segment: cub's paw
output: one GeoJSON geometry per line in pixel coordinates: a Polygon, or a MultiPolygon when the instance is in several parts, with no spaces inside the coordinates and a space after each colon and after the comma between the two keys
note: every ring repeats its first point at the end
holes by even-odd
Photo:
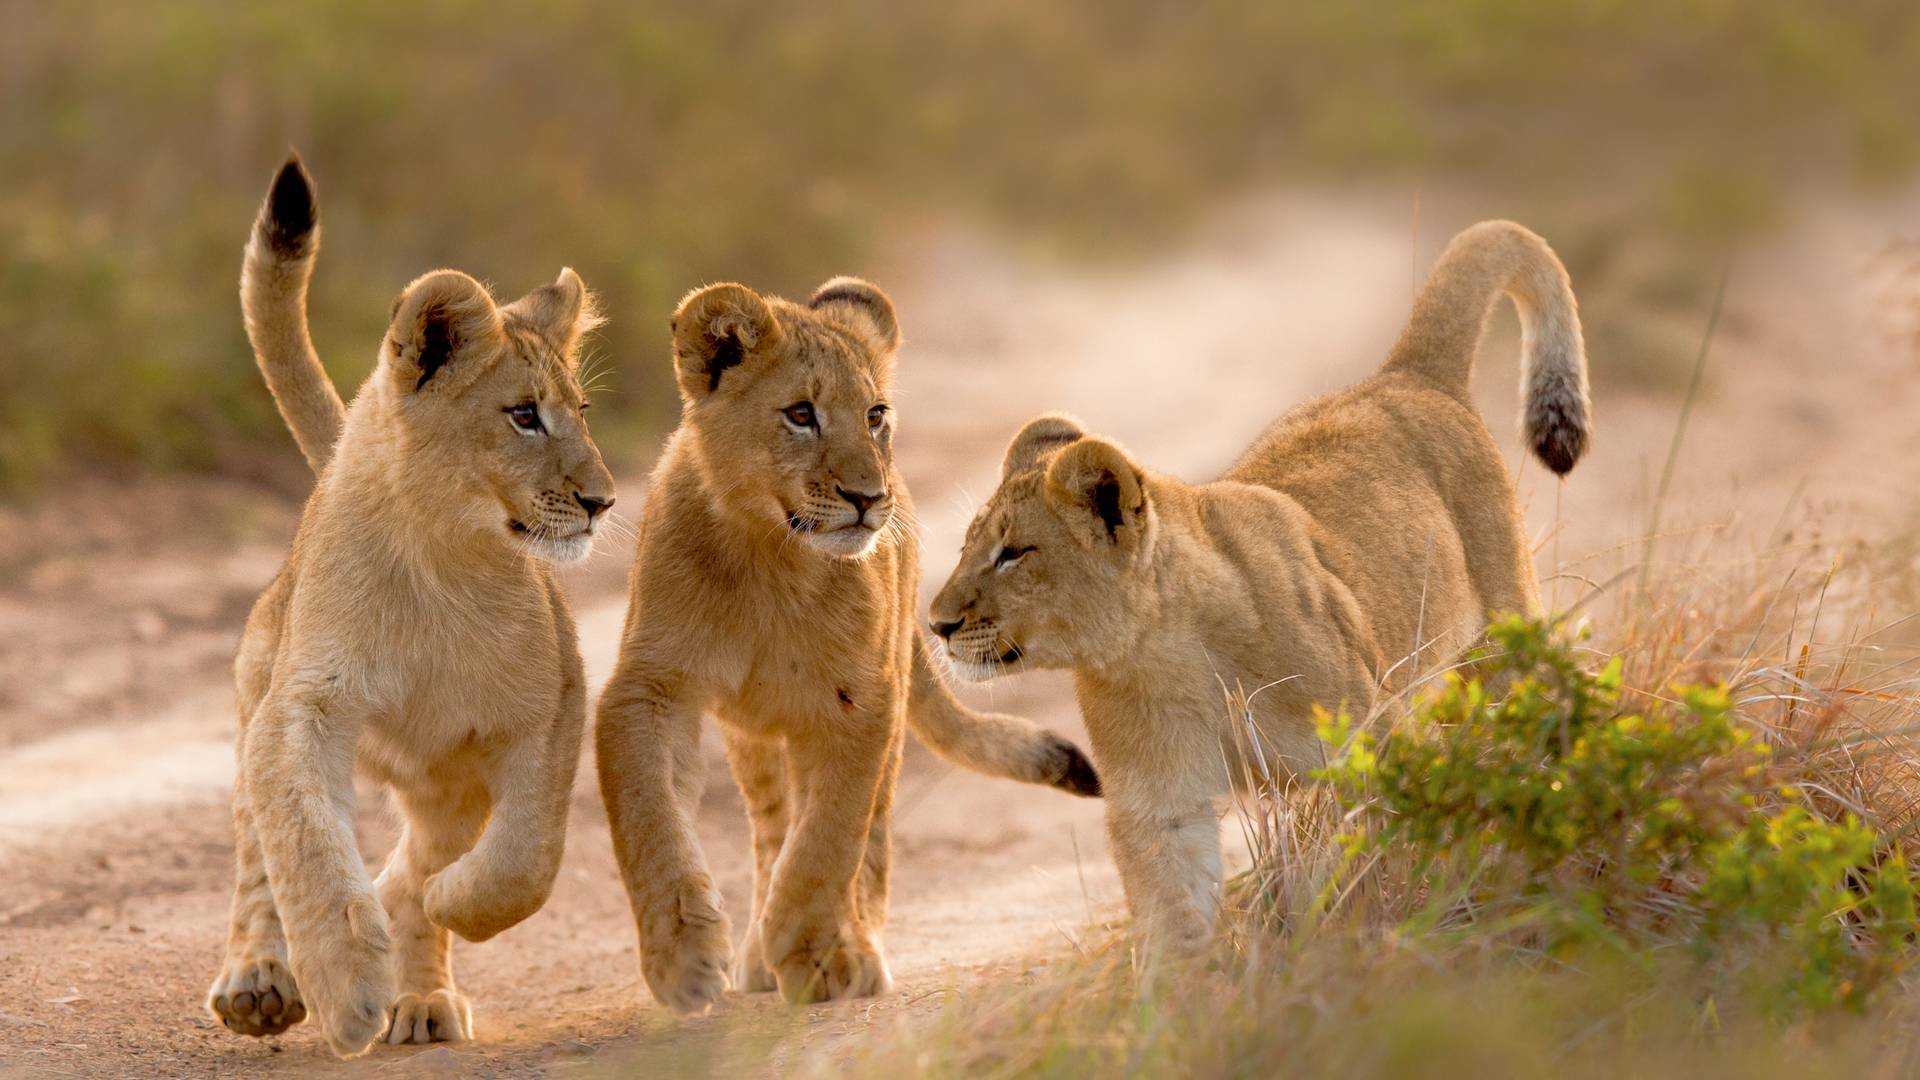
{"type": "Polygon", "coordinates": [[[765,963],[759,923],[755,922],[748,930],[740,954],[735,963],[732,974],[733,985],[742,991],[748,993],[771,992],[779,988],[772,969],[765,963]]]}
{"type": "Polygon", "coordinates": [[[470,1004],[466,998],[449,988],[442,988],[426,994],[404,993],[394,1003],[385,1042],[392,1045],[444,1042],[463,1042],[472,1038],[473,1029],[470,1004]]]}
{"type": "Polygon", "coordinates": [[[1150,911],[1136,918],[1135,935],[1147,948],[1174,956],[1194,956],[1203,953],[1211,946],[1213,935],[1212,919],[1194,905],[1177,905],[1161,910],[1150,911]]]}
{"type": "Polygon", "coordinates": [[[891,974],[877,941],[868,940],[841,930],[824,929],[791,937],[797,944],[777,952],[771,939],[765,945],[765,956],[781,958],[771,962],[779,991],[789,1003],[805,1005],[827,1000],[869,996],[886,992],[892,988],[891,974]]]}
{"type": "Polygon", "coordinates": [[[352,902],[346,910],[346,933],[318,943],[311,958],[301,964],[301,975],[312,1012],[335,1055],[346,1058],[364,1054],[385,1031],[396,994],[389,933],[381,904],[370,895],[352,902]]]}
{"type": "Polygon", "coordinates": [[[281,959],[273,956],[256,956],[242,961],[230,962],[209,990],[208,1007],[227,1028],[239,1034],[257,1037],[281,1034],[307,1017],[307,1008],[291,971],[281,959]]]}
{"type": "Polygon", "coordinates": [[[727,989],[730,956],[729,927],[710,882],[702,879],[687,881],[660,903],[660,910],[643,919],[640,931],[643,976],[656,999],[673,1011],[685,1015],[704,1013],[727,989]]]}
{"type": "Polygon", "coordinates": [[[386,1030],[393,994],[391,974],[382,968],[365,970],[349,975],[341,981],[341,992],[321,998],[316,1010],[321,1029],[334,1053],[344,1059],[364,1054],[386,1030]]]}

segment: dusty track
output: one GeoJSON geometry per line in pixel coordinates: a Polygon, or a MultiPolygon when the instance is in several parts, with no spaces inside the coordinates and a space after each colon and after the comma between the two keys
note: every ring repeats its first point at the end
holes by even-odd
{"type": "MultiPolygon", "coordinates": [[[[955,772],[914,747],[899,798],[897,890],[887,939],[899,988],[885,998],[790,1011],[767,997],[731,998],[712,1018],[678,1023],[652,1002],[639,978],[627,905],[614,873],[605,819],[583,768],[565,865],[552,902],[530,921],[486,945],[457,947],[458,978],[475,1003],[480,1041],[457,1049],[377,1050],[368,1062],[336,1065],[308,1026],[269,1042],[236,1038],[207,1018],[200,1001],[220,955],[232,853],[226,811],[232,724],[224,664],[248,597],[275,568],[275,547],[156,559],[133,534],[116,554],[48,563],[0,583],[1,672],[10,682],[0,707],[0,1071],[96,1077],[386,1070],[533,1073],[614,1061],[695,1070],[726,1063],[757,1071],[831,1052],[895,1015],[935,1010],[943,991],[1077,937],[1120,898],[1094,803],[955,772]],[[137,597],[101,583],[132,573],[137,597]]],[[[1198,479],[1220,468],[1280,409],[1371,370],[1407,309],[1412,263],[1405,210],[1388,201],[1262,203],[1226,217],[1167,263],[1099,278],[1034,270],[974,242],[938,237],[872,274],[893,286],[911,341],[902,359],[900,455],[924,523],[930,588],[947,571],[972,502],[991,488],[1001,446],[1024,418],[1043,409],[1068,408],[1163,470],[1198,479]]],[[[1864,266],[1877,235],[1873,220],[1825,213],[1745,263],[1680,475],[1696,523],[1739,511],[1771,524],[1795,490],[1873,531],[1909,524],[1916,493],[1913,357],[1875,333],[1864,266]]],[[[1597,451],[1566,486],[1558,517],[1563,562],[1635,535],[1672,428],[1673,400],[1616,392],[1596,356],[1597,451]]],[[[740,931],[748,884],[744,817],[716,753],[700,829],[740,931]]],[[[606,677],[620,627],[622,551],[570,578],[593,683],[606,677]]],[[[993,688],[994,701],[1083,738],[1064,679],[1038,675],[993,688]]],[[[1494,431],[1513,448],[1511,338],[1493,343],[1477,377],[1494,431]]],[[[1545,472],[1526,464],[1522,484],[1538,536],[1554,531],[1556,495],[1545,472]]],[[[362,848],[380,856],[393,835],[379,798],[362,798],[362,848]]],[[[1418,259],[1423,267],[1442,238],[1431,225],[1418,259]]],[[[1459,206],[1447,224],[1463,224],[1488,207],[1459,206]]]]}

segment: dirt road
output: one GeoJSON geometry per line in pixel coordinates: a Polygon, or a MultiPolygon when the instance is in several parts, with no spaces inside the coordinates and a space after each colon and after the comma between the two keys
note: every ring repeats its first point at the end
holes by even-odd
{"type": "MultiPolygon", "coordinates": [[[[308,1025],[271,1042],[236,1038],[208,1018],[200,1002],[220,956],[232,855],[226,804],[232,770],[230,692],[223,668],[248,600],[277,565],[273,544],[162,555],[136,531],[116,554],[50,561],[0,588],[0,631],[8,635],[0,723],[0,1072],[97,1077],[355,1071],[524,1074],[611,1063],[678,1070],[799,1064],[855,1042],[875,1025],[936,1009],[945,992],[1074,940],[1120,900],[1095,803],[959,773],[913,748],[899,797],[897,883],[887,940],[898,988],[883,998],[791,1011],[765,996],[731,998],[711,1018],[677,1022],[651,1000],[638,975],[632,927],[590,770],[583,767],[562,877],[547,908],[491,944],[456,947],[458,979],[474,1002],[480,1041],[456,1048],[377,1050],[369,1063],[337,1066],[308,1025]]],[[[949,568],[972,503],[990,490],[1005,439],[1033,412],[1067,408],[1162,470],[1198,479],[1220,468],[1282,408],[1372,370],[1407,310],[1413,270],[1438,252],[1439,225],[1410,251],[1408,208],[1384,199],[1263,201],[1224,215],[1163,263],[1100,275],[1035,268],[982,241],[935,234],[869,271],[892,287],[911,341],[901,360],[900,456],[925,529],[929,593],[949,568]]],[[[1861,530],[1903,526],[1920,499],[1913,354],[1880,331],[1873,309],[1884,291],[1868,267],[1886,217],[1822,210],[1744,263],[1678,479],[1695,522],[1738,511],[1773,521],[1796,490],[1861,530]]],[[[1564,488],[1557,533],[1563,562],[1637,534],[1677,411],[1673,398],[1614,390],[1596,356],[1597,451],[1564,488]]],[[[744,816],[716,752],[699,828],[740,931],[749,881],[744,816]]],[[[621,617],[621,550],[569,577],[594,685],[610,670],[621,617]]],[[[990,688],[992,701],[1084,738],[1064,678],[1034,675],[990,688]]],[[[1514,454],[1512,336],[1490,343],[1478,380],[1495,431],[1514,454]]],[[[1555,487],[1540,468],[1519,471],[1537,535],[1555,533],[1555,487]]],[[[393,836],[380,798],[362,797],[362,849],[380,856],[393,836]]],[[[1456,227],[1491,209],[1464,203],[1427,219],[1456,227]]]]}

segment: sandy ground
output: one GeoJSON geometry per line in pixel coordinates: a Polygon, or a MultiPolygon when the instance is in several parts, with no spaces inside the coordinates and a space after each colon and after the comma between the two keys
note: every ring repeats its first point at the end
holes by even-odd
{"type": "MultiPolygon", "coordinates": [[[[792,1011],[768,996],[731,998],[709,1018],[677,1022],[651,1000],[638,975],[630,913],[615,875],[605,818],[583,767],[565,864],[551,903],[523,925],[485,945],[456,948],[460,985],[474,1000],[480,1041],[455,1048],[377,1050],[367,1061],[338,1065],[307,1025],[273,1041],[242,1040],[211,1021],[200,1002],[220,956],[232,855],[228,822],[232,721],[226,666],[247,604],[273,571],[293,516],[282,503],[204,485],[143,491],[119,528],[0,570],[0,1072],[98,1077],[380,1070],[400,1074],[567,1074],[603,1066],[762,1072],[831,1060],[880,1025],[936,1012],[941,1001],[984,977],[1017,976],[1035,956],[1069,947],[1121,899],[1094,803],[960,773],[914,747],[899,797],[897,883],[887,941],[898,988],[885,997],[792,1011]]],[[[901,363],[899,454],[924,522],[930,593],[949,568],[974,501],[990,491],[1003,442],[1034,412],[1066,408],[1162,470],[1199,480],[1221,467],[1285,406],[1363,375],[1380,360],[1406,312],[1413,277],[1453,229],[1499,208],[1429,200],[1419,242],[1411,241],[1409,207],[1388,198],[1257,201],[1222,216],[1156,264],[1093,274],[1032,265],[979,238],[927,235],[868,272],[892,287],[911,339],[901,363]]],[[[1836,531],[1877,537],[1911,525],[1920,496],[1915,356],[1889,300],[1908,284],[1875,258],[1902,217],[1884,207],[1808,209],[1784,234],[1743,255],[1675,487],[1689,506],[1677,529],[1750,518],[1771,525],[1792,507],[1812,507],[1836,531]]],[[[1520,461],[1512,423],[1513,337],[1504,314],[1477,375],[1484,407],[1515,463],[1543,555],[1590,570],[1640,531],[1678,407],[1672,397],[1610,388],[1607,357],[1594,357],[1597,449],[1561,491],[1540,467],[1520,461]]],[[[744,817],[717,753],[698,824],[739,932],[750,884],[744,817]]],[[[610,670],[621,617],[625,551],[611,550],[569,577],[593,683],[610,670]]],[[[1064,677],[1038,674],[970,693],[1084,738],[1064,677]]],[[[381,856],[394,833],[381,798],[362,793],[362,849],[381,856]]],[[[58,528],[60,510],[0,518],[0,541],[58,528]]]]}

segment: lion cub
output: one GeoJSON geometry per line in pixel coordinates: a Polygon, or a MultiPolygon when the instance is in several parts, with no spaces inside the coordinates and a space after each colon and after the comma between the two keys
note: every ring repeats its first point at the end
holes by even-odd
{"type": "Polygon", "coordinates": [[[1587,375],[1575,300],[1562,265],[1540,237],[1511,222],[1486,222],[1456,236],[1419,294],[1409,323],[1378,375],[1285,414],[1218,482],[1195,485],[1147,471],[1113,443],[1088,435],[1070,418],[1049,415],[1028,423],[1007,450],[1000,486],[971,523],[958,568],[931,605],[931,624],[959,671],[978,680],[1025,668],[1070,668],[1104,784],[1110,840],[1131,909],[1148,930],[1190,942],[1211,932],[1222,873],[1216,801],[1233,779],[1264,768],[1296,776],[1323,763],[1311,718],[1314,705],[1365,712],[1379,697],[1476,639],[1491,614],[1537,612],[1537,587],[1522,516],[1498,447],[1470,400],[1469,373],[1487,314],[1501,291],[1513,297],[1523,322],[1526,439],[1547,468],[1564,475],[1581,456],[1589,436],[1587,375]],[[1260,763],[1243,760],[1249,709],[1261,738],[1260,763]]]}
{"type": "Polygon", "coordinates": [[[569,612],[546,564],[586,557],[602,512],[613,503],[612,481],[585,426],[575,346],[598,319],[580,278],[571,271],[504,307],[467,274],[442,269],[413,281],[397,300],[376,366],[349,408],[343,407],[308,338],[304,300],[319,241],[312,183],[295,157],[279,170],[247,246],[241,288],[246,325],[260,368],[317,480],[286,564],[251,612],[236,663],[240,730],[234,804],[237,878],[225,966],[210,990],[209,1008],[236,1033],[275,1035],[313,1013],[335,1053],[356,1056],[384,1033],[392,1043],[465,1040],[472,1032],[469,1005],[453,988],[448,930],[482,941],[526,918],[545,902],[557,870],[585,715],[581,661],[569,612]],[[354,840],[352,774],[356,764],[392,788],[405,828],[382,874],[371,881],[354,840]]]}
{"type": "Polygon", "coordinates": [[[933,749],[974,770],[1096,795],[1099,781],[1076,747],[1015,717],[972,713],[959,704],[933,669],[917,623],[918,549],[906,490],[892,462],[895,417],[888,400],[900,336],[891,302],[871,284],[843,277],[828,282],[803,306],[726,283],[690,293],[672,318],[673,353],[684,413],[654,473],[642,522],[619,661],[597,711],[596,758],[618,860],[637,924],[643,974],[656,999],[678,1012],[702,1012],[726,989],[730,954],[728,925],[691,824],[704,778],[698,738],[703,714],[720,720],[729,761],[750,813],[755,866],[752,919],[735,980],[800,1001],[873,994],[890,985],[879,936],[887,915],[890,811],[907,722],[933,749]]]}

